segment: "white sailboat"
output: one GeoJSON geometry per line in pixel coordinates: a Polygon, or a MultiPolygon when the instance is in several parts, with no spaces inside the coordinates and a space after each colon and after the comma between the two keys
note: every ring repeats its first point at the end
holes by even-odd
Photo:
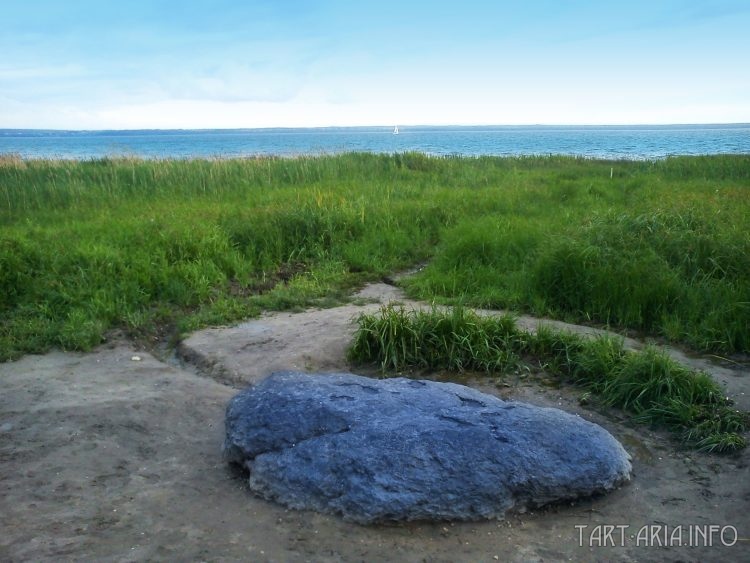
{"type": "Polygon", "coordinates": [[[397,124],[394,128],[393,133],[394,135],[398,135],[399,134],[399,130],[397,124]]]}

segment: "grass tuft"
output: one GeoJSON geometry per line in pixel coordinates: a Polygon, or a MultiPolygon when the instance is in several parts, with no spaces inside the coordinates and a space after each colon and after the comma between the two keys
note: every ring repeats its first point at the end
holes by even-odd
{"type": "Polygon", "coordinates": [[[408,311],[402,307],[385,306],[380,309],[380,316],[361,314],[357,320],[359,327],[356,339],[349,352],[349,360],[364,362],[377,361],[382,370],[441,369],[460,371],[504,372],[517,364],[518,360],[513,342],[519,336],[513,317],[506,316],[491,318],[479,316],[472,311],[457,307],[445,314],[436,309],[428,312],[420,311],[408,311]]]}
{"type": "Polygon", "coordinates": [[[727,452],[745,448],[746,441],[742,434],[748,427],[748,414],[731,409],[731,403],[721,392],[721,388],[707,374],[687,369],[653,346],[640,351],[626,351],[620,338],[603,336],[590,339],[570,332],[558,331],[541,325],[535,334],[518,329],[513,318],[481,316],[459,307],[451,310],[406,310],[402,307],[384,306],[377,315],[361,314],[357,320],[358,327],[348,358],[356,363],[377,363],[383,372],[400,372],[418,369],[461,371],[467,370],[495,374],[506,373],[523,363],[540,365],[547,372],[584,387],[587,393],[597,395],[602,403],[631,413],[637,422],[664,426],[680,434],[686,444],[704,451],[727,452]]]}

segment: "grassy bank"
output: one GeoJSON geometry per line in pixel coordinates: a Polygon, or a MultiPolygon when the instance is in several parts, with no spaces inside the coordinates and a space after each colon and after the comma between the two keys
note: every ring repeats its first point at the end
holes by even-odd
{"type": "Polygon", "coordinates": [[[433,158],[413,153],[394,155],[351,154],[291,159],[179,160],[146,161],[120,158],[85,161],[29,161],[0,155],[0,361],[53,347],[87,349],[99,343],[108,329],[118,328],[144,339],[249,317],[264,309],[281,309],[336,302],[355,284],[429,258],[429,267],[407,282],[407,291],[415,297],[449,303],[509,308],[574,320],[631,328],[703,350],[725,353],[750,351],[750,156],[679,157],[656,162],[611,162],[559,157],[489,158],[433,158]]]}
{"type": "Polygon", "coordinates": [[[562,380],[581,386],[603,404],[621,409],[632,414],[638,422],[665,426],[678,433],[687,445],[705,451],[730,452],[746,447],[746,441],[742,435],[748,428],[748,414],[731,408],[731,402],[723,396],[721,389],[708,375],[693,371],[675,362],[652,346],[641,352],[625,351],[621,339],[602,337],[591,339],[542,327],[535,334],[518,329],[511,316],[483,317],[459,307],[449,311],[412,311],[387,305],[376,315],[363,314],[358,319],[358,329],[348,357],[358,363],[377,363],[385,373],[419,370],[473,371],[501,375],[522,367],[538,367],[562,380]]]}

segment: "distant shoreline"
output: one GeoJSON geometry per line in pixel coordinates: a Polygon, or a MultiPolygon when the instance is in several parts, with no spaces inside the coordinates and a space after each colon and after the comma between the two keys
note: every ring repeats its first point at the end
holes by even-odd
{"type": "MultiPolygon", "coordinates": [[[[344,131],[383,130],[392,131],[394,124],[383,125],[362,125],[340,126],[335,125],[294,127],[290,126],[270,127],[206,128],[148,128],[116,129],[109,128],[93,129],[23,128],[0,128],[0,136],[10,134],[36,134],[53,133],[86,134],[138,133],[165,134],[176,133],[187,134],[191,133],[202,134],[213,132],[221,133],[238,132],[278,132],[307,131],[344,131]]],[[[401,129],[421,130],[428,129],[458,130],[531,129],[543,130],[600,129],[633,130],[664,129],[696,128],[700,129],[711,128],[750,128],[750,122],[733,122],[731,123],[712,123],[636,124],[497,124],[476,125],[456,124],[441,125],[425,124],[398,124],[401,129]]]]}
{"type": "Polygon", "coordinates": [[[524,126],[413,126],[398,124],[399,134],[393,135],[393,126],[363,127],[244,129],[111,130],[87,131],[0,129],[0,154],[17,154],[24,158],[57,158],[77,160],[118,157],[138,157],[146,159],[224,158],[251,158],[267,156],[308,156],[363,152],[379,154],[418,152],[433,156],[523,156],[562,155],[611,160],[655,160],[674,155],[750,154],[750,124],[559,126],[540,125],[524,126]]]}

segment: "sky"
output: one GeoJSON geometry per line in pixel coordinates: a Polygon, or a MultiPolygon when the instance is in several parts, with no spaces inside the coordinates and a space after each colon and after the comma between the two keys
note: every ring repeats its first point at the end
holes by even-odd
{"type": "Polygon", "coordinates": [[[2,0],[0,26],[0,128],[89,129],[305,127],[317,126],[726,123],[750,122],[750,0],[456,0],[452,1],[366,0],[92,0],[2,0]]]}

